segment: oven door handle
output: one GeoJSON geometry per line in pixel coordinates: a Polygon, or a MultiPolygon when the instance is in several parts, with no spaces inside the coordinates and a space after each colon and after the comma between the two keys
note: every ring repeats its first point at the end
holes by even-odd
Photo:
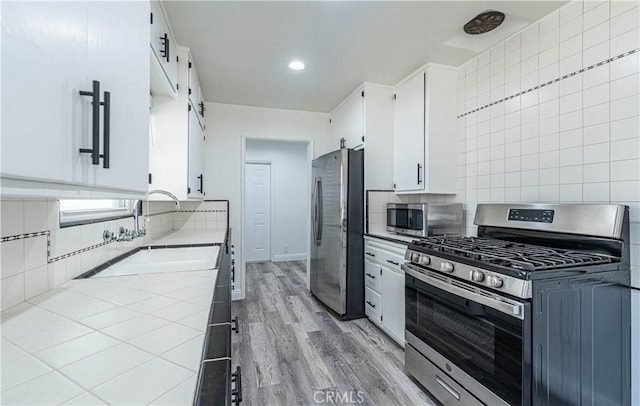
{"type": "Polygon", "coordinates": [[[460,394],[441,378],[437,375],[436,376],[435,381],[454,397],[456,400],[460,401],[460,394]]]}
{"type": "Polygon", "coordinates": [[[430,285],[447,292],[470,300],[494,309],[513,317],[520,319],[524,319],[524,304],[497,296],[491,297],[485,296],[463,288],[448,283],[439,279],[433,277],[419,270],[415,269],[413,265],[404,262],[400,268],[408,274],[430,285]]]}

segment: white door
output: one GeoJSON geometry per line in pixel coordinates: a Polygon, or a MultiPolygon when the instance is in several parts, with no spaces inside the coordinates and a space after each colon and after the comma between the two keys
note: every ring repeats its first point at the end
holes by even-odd
{"type": "Polygon", "coordinates": [[[259,163],[247,163],[245,167],[245,232],[246,262],[259,261],[269,261],[271,257],[270,245],[271,225],[270,219],[271,207],[271,172],[270,164],[259,163]]]}
{"type": "Polygon", "coordinates": [[[425,136],[425,75],[422,71],[395,89],[395,95],[393,125],[393,164],[394,190],[399,191],[411,191],[424,190],[425,136]]]}

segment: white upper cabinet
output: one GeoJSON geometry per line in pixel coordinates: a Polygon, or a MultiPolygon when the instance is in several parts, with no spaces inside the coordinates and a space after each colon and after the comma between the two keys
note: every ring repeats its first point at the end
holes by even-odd
{"type": "MultiPolygon", "coordinates": [[[[189,69],[191,57],[187,48],[179,47],[177,52],[179,57],[178,78],[179,89],[186,89],[179,92],[176,99],[158,96],[153,98],[153,107],[151,111],[151,133],[149,171],[152,179],[148,189],[162,189],[172,193],[181,200],[203,199],[204,195],[203,184],[204,132],[203,127],[198,119],[199,109],[191,101],[187,91],[196,72],[193,63],[189,69]]],[[[165,200],[163,195],[149,195],[149,199],[158,199],[165,200]]]]}
{"type": "MultiPolygon", "coordinates": [[[[149,76],[148,48],[149,38],[148,24],[149,4],[144,2],[10,2],[2,5],[2,118],[2,163],[0,170],[3,180],[10,179],[13,189],[8,194],[18,194],[23,182],[47,182],[49,189],[64,188],[59,185],[78,186],[76,190],[94,190],[142,193],[146,192],[149,76]]],[[[26,195],[35,195],[40,188],[33,185],[24,183],[26,195]]],[[[7,184],[3,181],[3,194],[7,184]]]]}
{"type": "Polygon", "coordinates": [[[394,190],[399,191],[424,191],[424,156],[425,134],[424,130],[425,108],[424,90],[425,86],[425,73],[421,71],[395,89],[395,96],[393,126],[393,160],[394,190]]]}
{"type": "Polygon", "coordinates": [[[194,108],[189,108],[189,133],[188,148],[189,152],[188,169],[188,197],[191,198],[201,199],[205,197],[204,188],[203,160],[204,154],[204,133],[197,117],[198,113],[194,108]]]}
{"type": "MultiPolygon", "coordinates": [[[[148,35],[148,27],[144,24],[148,13],[148,4],[143,2],[89,2],[89,56],[88,77],[99,79],[102,90],[102,102],[106,104],[105,91],[109,94],[109,117],[105,116],[107,106],[103,106],[103,114],[101,118],[101,125],[106,132],[105,125],[109,125],[109,146],[102,149],[102,155],[108,148],[109,154],[109,169],[104,169],[105,157],[99,166],[91,165],[96,185],[109,188],[146,191],[148,180],[149,89],[149,61],[144,52],[148,35]]],[[[89,160],[89,155],[83,158],[89,160]]]]}
{"type": "Polygon", "coordinates": [[[365,159],[365,189],[391,189],[393,184],[392,173],[392,146],[393,123],[392,119],[393,109],[393,87],[369,83],[364,83],[337,107],[331,114],[331,150],[340,148],[340,140],[344,138],[346,148],[355,148],[364,147],[365,159]]]}
{"type": "Polygon", "coordinates": [[[205,110],[204,101],[202,97],[202,93],[199,78],[195,64],[190,56],[188,64],[189,72],[189,83],[188,87],[189,101],[193,107],[196,111],[197,121],[204,130],[204,122],[205,110]]]}
{"type": "Polygon", "coordinates": [[[344,148],[355,148],[364,144],[364,91],[362,87],[353,93],[338,106],[331,114],[331,149],[339,149],[341,146],[341,140],[344,139],[344,148]]]}
{"type": "Polygon", "coordinates": [[[455,68],[440,65],[428,64],[425,68],[402,82],[395,90],[393,126],[393,166],[394,188],[395,192],[455,194],[456,189],[456,135],[455,128],[457,72],[455,68]]]}
{"type": "Polygon", "coordinates": [[[171,32],[170,26],[166,17],[162,6],[159,1],[151,1],[151,10],[149,19],[150,27],[151,63],[151,91],[152,95],[157,96],[161,95],[175,98],[178,90],[178,63],[177,46],[171,32]]]}

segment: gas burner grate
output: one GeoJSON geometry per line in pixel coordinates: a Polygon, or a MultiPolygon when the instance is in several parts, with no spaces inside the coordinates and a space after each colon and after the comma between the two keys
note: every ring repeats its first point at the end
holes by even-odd
{"type": "Polygon", "coordinates": [[[555,269],[580,266],[601,264],[614,262],[614,258],[606,255],[554,248],[480,237],[431,237],[416,241],[412,244],[420,248],[470,259],[492,265],[526,271],[531,271],[555,269]]]}

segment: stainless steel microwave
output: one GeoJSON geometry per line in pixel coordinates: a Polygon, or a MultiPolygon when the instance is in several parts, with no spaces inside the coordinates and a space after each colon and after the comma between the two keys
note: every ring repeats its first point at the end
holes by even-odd
{"type": "Polygon", "coordinates": [[[439,204],[423,203],[405,204],[387,203],[387,220],[386,227],[387,231],[404,235],[420,237],[451,235],[462,235],[463,225],[463,215],[462,204],[439,204]]]}

